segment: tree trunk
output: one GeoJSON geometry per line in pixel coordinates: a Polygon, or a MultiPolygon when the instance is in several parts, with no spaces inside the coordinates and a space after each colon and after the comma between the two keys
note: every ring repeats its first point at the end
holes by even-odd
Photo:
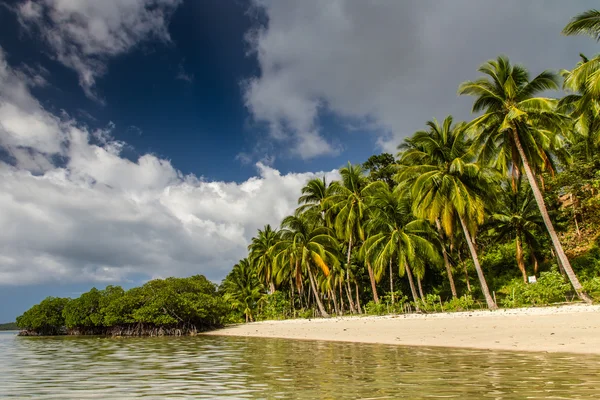
{"type": "Polygon", "coordinates": [[[339,292],[340,306],[340,310],[343,316],[345,310],[344,309],[343,292],[342,288],[342,284],[341,279],[337,282],[339,282],[339,292]]]}
{"type": "Polygon", "coordinates": [[[467,267],[465,263],[463,261],[459,249],[457,249],[457,254],[459,261],[459,262],[463,267],[463,268],[465,275],[467,288],[469,293],[471,293],[470,279],[468,273],[467,267]]]}
{"type": "Polygon", "coordinates": [[[273,294],[275,291],[276,290],[272,277],[271,278],[269,282],[269,286],[270,294],[273,294]]]}
{"type": "Polygon", "coordinates": [[[531,247],[530,252],[531,250],[531,255],[533,260],[534,268],[534,274],[536,277],[538,273],[539,265],[538,260],[534,253],[533,249],[531,247]]]}
{"type": "Polygon", "coordinates": [[[347,259],[346,280],[346,289],[348,297],[349,305],[351,313],[355,313],[355,306],[353,300],[352,300],[350,283],[349,276],[350,264],[351,256],[352,242],[352,238],[350,238],[349,241],[348,246],[347,259]]]}
{"type": "Polygon", "coordinates": [[[453,298],[458,298],[457,293],[455,285],[453,278],[451,266],[449,260],[448,254],[447,253],[441,225],[439,219],[436,219],[436,224],[440,238],[444,263],[448,277],[453,298]]]}
{"type": "Polygon", "coordinates": [[[420,297],[424,302],[425,297],[423,293],[422,284],[421,280],[418,276],[417,278],[418,288],[420,297]]]}
{"type": "Polygon", "coordinates": [[[378,296],[374,274],[370,261],[366,260],[370,280],[373,294],[373,297],[376,304],[379,304],[379,298],[378,296]]]}
{"type": "Polygon", "coordinates": [[[356,301],[357,309],[359,314],[362,314],[362,311],[360,303],[359,292],[359,287],[357,282],[355,280],[356,297],[356,301]]]}
{"type": "Polygon", "coordinates": [[[308,269],[309,278],[312,290],[318,307],[322,317],[329,317],[329,315],[325,310],[323,305],[318,294],[318,293],[313,275],[310,266],[308,266],[307,271],[308,269]]]}
{"type": "Polygon", "coordinates": [[[560,242],[556,233],[545,205],[543,197],[538,185],[523,148],[516,129],[513,129],[513,135],[514,141],[521,158],[525,172],[544,222],[549,233],[558,258],[573,287],[577,293],[580,299],[589,304],[592,304],[592,299],[587,295],[573,270],[560,242]]]}
{"type": "Polygon", "coordinates": [[[390,280],[390,284],[391,302],[393,306],[394,304],[394,294],[393,275],[392,260],[390,259],[389,266],[390,280]]]}
{"type": "Polygon", "coordinates": [[[415,305],[416,311],[420,311],[419,302],[419,298],[417,294],[413,279],[412,273],[408,264],[408,262],[405,267],[405,268],[409,282],[410,287],[413,298],[415,305]]]}
{"type": "Polygon", "coordinates": [[[527,276],[523,255],[523,250],[520,235],[518,231],[517,233],[515,242],[516,244],[516,255],[517,263],[518,267],[522,274],[524,282],[527,284],[528,283],[527,276]]]}
{"type": "Polygon", "coordinates": [[[498,308],[491,296],[481,267],[478,258],[475,248],[466,224],[463,217],[459,215],[459,219],[470,251],[480,283],[482,292],[483,292],[487,305],[489,309],[494,310],[498,308]]]}
{"type": "Polygon", "coordinates": [[[331,295],[333,302],[336,315],[341,315],[340,309],[337,302],[337,297],[335,293],[335,287],[331,289],[330,288],[331,295]]]}

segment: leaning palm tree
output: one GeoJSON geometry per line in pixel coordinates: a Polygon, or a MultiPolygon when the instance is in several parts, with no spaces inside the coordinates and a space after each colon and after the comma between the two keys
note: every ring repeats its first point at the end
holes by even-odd
{"type": "Polygon", "coordinates": [[[269,289],[270,293],[274,293],[276,289],[273,271],[273,262],[270,250],[279,239],[279,234],[276,229],[274,231],[268,223],[261,231],[259,228],[257,236],[252,238],[250,245],[247,247],[250,253],[249,257],[256,266],[258,275],[261,280],[269,285],[269,289]]]}
{"type": "Polygon", "coordinates": [[[347,244],[346,281],[346,288],[351,312],[354,312],[355,308],[350,289],[349,268],[353,246],[364,239],[364,234],[363,223],[366,216],[366,206],[363,191],[368,183],[363,168],[359,165],[352,165],[348,162],[348,166],[340,169],[340,174],[342,178],[341,182],[333,182],[331,186],[331,193],[326,202],[326,207],[328,207],[328,213],[335,213],[335,219],[334,226],[339,239],[343,240],[347,244]]]}
{"type": "Polygon", "coordinates": [[[407,275],[411,291],[416,308],[419,309],[420,298],[417,294],[413,278],[415,266],[422,267],[424,260],[435,262],[440,260],[436,247],[430,240],[433,234],[430,225],[427,221],[414,219],[411,212],[411,202],[406,193],[392,192],[387,185],[380,182],[376,182],[368,187],[367,191],[371,213],[369,220],[366,224],[366,228],[369,234],[363,245],[364,258],[372,262],[376,279],[380,280],[390,262],[397,263],[400,276],[407,275]]]}
{"type": "Polygon", "coordinates": [[[274,263],[277,268],[286,268],[290,265],[299,289],[303,274],[308,275],[310,286],[321,315],[327,318],[328,314],[323,305],[315,278],[315,269],[319,268],[325,276],[329,275],[331,265],[337,263],[336,251],[338,244],[330,229],[322,226],[316,226],[304,218],[297,216],[288,216],[282,221],[281,240],[273,246],[272,251],[274,258],[274,263]]]}
{"type": "MultiPolygon", "coordinates": [[[[412,207],[413,214],[418,218],[423,218],[434,224],[439,223],[447,237],[452,237],[455,221],[459,221],[472,257],[473,261],[488,308],[493,309],[497,307],[490,293],[481,267],[473,238],[477,226],[483,222],[484,214],[484,193],[489,190],[493,175],[492,171],[475,163],[469,149],[470,143],[465,137],[464,124],[458,124],[447,129],[447,137],[440,149],[435,140],[417,140],[409,139],[409,149],[400,155],[400,169],[395,179],[409,189],[413,200],[412,207]]],[[[420,134],[416,137],[428,135],[420,134]]],[[[450,126],[452,121],[448,118],[450,126]]]]}
{"type": "Polygon", "coordinates": [[[479,69],[486,77],[462,83],[457,92],[462,95],[470,95],[476,97],[473,107],[473,112],[484,112],[481,116],[474,119],[469,125],[470,130],[476,134],[475,146],[480,149],[480,159],[483,163],[492,161],[503,172],[512,172],[514,180],[524,171],[560,262],[580,298],[585,301],[591,303],[591,298],[587,295],[573,270],[557,235],[547,210],[536,178],[542,172],[552,168],[552,158],[563,146],[563,134],[569,127],[569,119],[563,114],[556,112],[557,100],[535,96],[544,91],[559,89],[558,77],[550,71],[544,71],[530,81],[528,71],[522,66],[512,65],[507,57],[502,56],[483,64],[479,69]]]}
{"type": "MultiPolygon", "coordinates": [[[[529,187],[524,185],[519,180],[516,192],[508,189],[509,184],[505,184],[506,188],[502,193],[491,212],[489,224],[493,229],[495,233],[495,239],[499,241],[508,237],[514,238],[516,249],[516,257],[517,265],[522,275],[524,282],[528,283],[528,276],[525,264],[523,244],[526,243],[530,245],[539,243],[538,238],[543,232],[543,221],[529,187]]],[[[529,248],[535,258],[534,248],[529,248]]]]}

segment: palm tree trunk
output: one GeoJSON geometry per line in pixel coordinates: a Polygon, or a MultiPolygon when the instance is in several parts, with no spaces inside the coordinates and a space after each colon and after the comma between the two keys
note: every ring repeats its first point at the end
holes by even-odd
{"type": "Polygon", "coordinates": [[[331,289],[330,290],[330,291],[333,302],[336,315],[341,315],[341,314],[337,301],[337,297],[335,293],[335,287],[331,289]]]}
{"type": "Polygon", "coordinates": [[[308,266],[307,271],[308,269],[309,278],[311,286],[315,299],[316,302],[322,317],[329,317],[329,315],[324,308],[319,296],[315,282],[310,266],[308,266]]]}
{"type": "Polygon", "coordinates": [[[373,294],[374,302],[379,305],[379,299],[377,291],[376,283],[375,281],[374,274],[370,261],[366,260],[370,280],[373,294]]]}
{"type": "Polygon", "coordinates": [[[577,293],[580,299],[589,304],[593,301],[585,292],[570,264],[556,233],[545,205],[543,197],[538,185],[523,148],[516,129],[513,129],[513,138],[516,146],[521,158],[525,172],[544,222],[550,235],[552,242],[557,254],[559,261],[568,277],[573,287],[577,293]]]}
{"type": "Polygon", "coordinates": [[[357,282],[355,280],[356,298],[356,303],[359,315],[360,314],[362,314],[362,311],[360,303],[359,292],[359,287],[357,282]]]}
{"type": "Polygon", "coordinates": [[[352,299],[351,292],[349,276],[350,264],[351,257],[352,241],[352,237],[350,237],[348,245],[347,257],[346,278],[346,289],[351,313],[355,313],[355,307],[354,303],[352,299]]]}
{"type": "Polygon", "coordinates": [[[269,282],[269,286],[270,294],[273,294],[275,291],[276,290],[275,287],[272,277],[271,278],[269,282]]]}
{"type": "Polygon", "coordinates": [[[489,309],[494,310],[498,308],[491,296],[484,276],[483,272],[481,268],[475,248],[466,224],[463,217],[459,215],[459,219],[470,251],[480,283],[482,292],[483,292],[487,305],[489,309]]]}
{"type": "Polygon", "coordinates": [[[342,284],[341,279],[337,282],[339,282],[339,293],[340,305],[340,309],[343,316],[344,313],[344,304],[343,297],[342,284]]]}
{"type": "Polygon", "coordinates": [[[405,268],[409,282],[410,287],[413,298],[415,305],[416,310],[420,312],[419,302],[419,298],[416,291],[413,278],[412,273],[408,264],[408,262],[405,267],[405,268]]]}
{"type": "Polygon", "coordinates": [[[444,263],[448,277],[453,298],[457,298],[457,292],[454,281],[448,255],[447,253],[441,225],[439,219],[436,219],[436,224],[439,235],[440,238],[444,263]]]}
{"type": "Polygon", "coordinates": [[[392,261],[390,258],[389,267],[390,280],[390,284],[391,302],[393,306],[394,304],[394,294],[393,275],[392,261]]]}
{"type": "Polygon", "coordinates": [[[520,235],[518,231],[517,233],[515,242],[516,244],[516,258],[518,267],[521,272],[523,276],[524,281],[526,284],[528,283],[527,276],[523,255],[523,250],[520,235]]]}
{"type": "Polygon", "coordinates": [[[422,284],[421,280],[417,275],[417,279],[419,294],[421,299],[424,301],[425,297],[423,293],[422,284]]]}

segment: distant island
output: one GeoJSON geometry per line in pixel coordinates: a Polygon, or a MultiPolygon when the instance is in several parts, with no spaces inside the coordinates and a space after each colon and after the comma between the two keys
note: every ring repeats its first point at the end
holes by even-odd
{"type": "Polygon", "coordinates": [[[0,331],[13,331],[18,330],[18,326],[17,326],[16,322],[11,322],[9,323],[1,323],[0,326],[0,331]]]}

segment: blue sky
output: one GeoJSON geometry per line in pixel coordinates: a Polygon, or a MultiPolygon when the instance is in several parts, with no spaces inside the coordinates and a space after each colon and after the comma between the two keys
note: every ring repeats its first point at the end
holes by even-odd
{"type": "Polygon", "coordinates": [[[202,273],[218,283],[243,253],[255,230],[267,223],[275,225],[293,210],[300,189],[307,179],[325,174],[336,177],[336,169],[347,162],[358,163],[381,151],[393,152],[402,139],[423,126],[426,120],[453,114],[458,119],[469,119],[470,99],[455,96],[459,82],[477,77],[477,65],[502,53],[529,67],[532,73],[574,66],[579,53],[595,54],[599,46],[591,39],[562,37],[559,32],[572,16],[595,5],[590,1],[436,1],[376,2],[302,0],[113,0],[99,1],[12,0],[0,4],[0,227],[0,322],[8,321],[47,296],[75,296],[91,287],[117,283],[129,288],[151,278],[202,273]]]}

